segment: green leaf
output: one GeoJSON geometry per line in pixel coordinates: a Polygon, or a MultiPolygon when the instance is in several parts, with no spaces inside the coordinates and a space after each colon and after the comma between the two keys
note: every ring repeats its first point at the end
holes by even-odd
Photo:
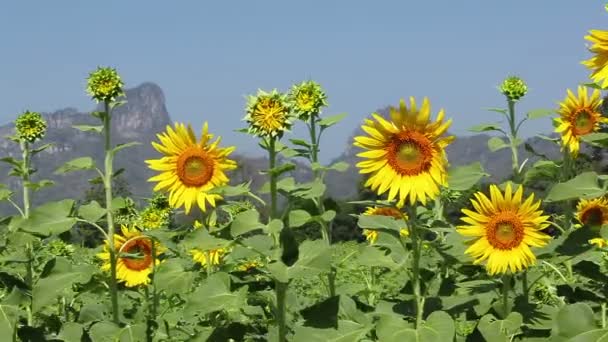
{"type": "Polygon", "coordinates": [[[80,206],[78,210],[78,215],[84,219],[90,222],[96,222],[102,218],[106,213],[106,209],[101,207],[97,201],[92,201],[85,205],[80,206]]]}
{"type": "Polygon", "coordinates": [[[392,217],[381,215],[359,215],[358,226],[365,229],[380,230],[384,229],[386,230],[399,232],[407,224],[402,220],[397,220],[392,217]]]}
{"type": "Polygon", "coordinates": [[[295,334],[293,338],[293,342],[347,342],[364,341],[365,337],[371,328],[370,326],[366,326],[355,322],[344,320],[340,320],[338,323],[338,329],[322,329],[304,326],[295,326],[295,334]]]}
{"type": "Polygon", "coordinates": [[[449,314],[443,311],[435,311],[428,316],[421,329],[421,333],[424,337],[424,331],[426,330],[431,333],[427,336],[436,335],[440,337],[435,341],[453,341],[455,334],[455,324],[453,320],[449,314]]]}
{"type": "Polygon", "coordinates": [[[224,197],[233,197],[247,195],[250,191],[250,187],[249,187],[251,182],[249,182],[233,186],[228,185],[214,188],[209,191],[209,193],[216,193],[221,195],[224,197]]]}
{"type": "Polygon", "coordinates": [[[102,125],[73,125],[72,127],[81,131],[86,132],[90,132],[101,133],[103,130],[104,126],[102,125]]]}
{"type": "Polygon", "coordinates": [[[196,249],[202,252],[222,248],[228,247],[231,243],[231,241],[218,238],[211,235],[207,230],[203,228],[199,228],[187,235],[180,245],[187,250],[196,249]]]}
{"type": "Polygon", "coordinates": [[[326,222],[330,222],[331,221],[335,218],[336,214],[336,212],[332,210],[327,210],[321,215],[321,219],[326,222]]]}
{"type": "Polygon", "coordinates": [[[598,185],[598,178],[596,172],[585,172],[566,182],[555,184],[550,190],[545,200],[547,202],[553,202],[583,198],[588,199],[602,196],[605,194],[605,190],[601,189],[598,185]]]}
{"type": "Polygon", "coordinates": [[[14,192],[11,191],[11,190],[4,188],[0,188],[0,201],[6,200],[11,197],[11,196],[14,192]]]}
{"type": "Polygon", "coordinates": [[[16,167],[17,168],[21,168],[22,166],[22,162],[12,157],[2,157],[4,158],[0,158],[0,161],[4,162],[16,167]]]}
{"type": "MultiPolygon", "coordinates": [[[[604,88],[600,85],[596,83],[583,83],[582,85],[586,87],[592,88],[593,89],[604,90],[604,88]]],[[[608,5],[606,5],[607,11],[608,9],[608,5]]]]}
{"type": "Polygon", "coordinates": [[[487,143],[489,148],[491,152],[495,152],[499,150],[508,147],[510,145],[503,141],[503,139],[499,137],[491,137],[488,141],[487,143]]]}
{"type": "Polygon", "coordinates": [[[524,180],[524,184],[529,184],[536,181],[544,179],[547,180],[552,180],[556,179],[559,175],[560,170],[559,166],[552,161],[546,160],[542,160],[537,162],[525,173],[524,180]]]}
{"type": "Polygon", "coordinates": [[[270,170],[268,173],[277,176],[277,177],[285,173],[296,169],[296,165],[295,164],[290,162],[287,162],[283,164],[270,170]]]}
{"type": "Polygon", "coordinates": [[[292,227],[299,227],[307,223],[311,218],[312,217],[307,211],[298,209],[299,210],[293,210],[289,212],[289,226],[292,227]]]}
{"type": "Polygon", "coordinates": [[[330,166],[329,167],[330,169],[335,170],[339,172],[343,172],[349,169],[350,165],[347,163],[342,161],[333,164],[330,166]]]}
{"type": "Polygon", "coordinates": [[[7,305],[0,304],[0,341],[15,341],[17,326],[17,322],[21,312],[17,306],[7,305]]]}
{"type": "Polygon", "coordinates": [[[80,342],[82,338],[84,328],[82,324],[71,322],[67,322],[62,325],[60,333],[57,337],[65,342],[80,342]]]}
{"type": "Polygon", "coordinates": [[[230,291],[230,276],[225,273],[219,272],[213,274],[202,283],[187,299],[186,305],[183,311],[185,315],[205,314],[218,311],[234,312],[238,312],[243,308],[247,306],[247,297],[248,287],[244,286],[233,292],[230,291]]]}
{"type": "Polygon", "coordinates": [[[67,162],[56,170],[53,174],[63,174],[75,171],[86,170],[91,169],[95,167],[95,163],[91,157],[80,157],[67,162]]]}
{"type": "Polygon", "coordinates": [[[553,327],[551,333],[552,337],[559,337],[567,339],[591,330],[597,329],[597,328],[593,311],[587,304],[581,303],[576,303],[563,306],[559,311],[555,317],[553,327]]]}
{"type": "Polygon", "coordinates": [[[54,145],[53,143],[47,143],[31,150],[31,154],[34,155],[41,152],[54,145]]]}
{"type": "Polygon", "coordinates": [[[469,127],[469,131],[474,132],[478,132],[497,131],[502,131],[501,125],[497,123],[495,124],[482,124],[474,126],[470,128],[469,127]]]}
{"type": "Polygon", "coordinates": [[[9,225],[9,229],[13,231],[17,229],[27,232],[43,236],[56,235],[60,234],[71,229],[76,222],[76,218],[70,216],[75,200],[68,199],[56,202],[50,202],[42,205],[36,208],[30,213],[28,220],[21,217],[16,217],[12,219],[9,225]]]}
{"type": "Polygon", "coordinates": [[[568,342],[608,342],[608,329],[596,329],[594,330],[588,331],[580,334],[568,340],[568,342]]]}
{"type": "Polygon", "coordinates": [[[500,113],[505,115],[509,112],[508,111],[507,109],[499,108],[485,108],[485,110],[500,113]]]}
{"type": "Polygon", "coordinates": [[[259,220],[259,214],[257,210],[251,209],[240,213],[236,215],[230,227],[231,236],[236,237],[254,230],[261,229],[265,227],[259,220]]]}
{"type": "Polygon", "coordinates": [[[307,141],[300,139],[289,139],[290,142],[295,145],[302,146],[308,148],[312,147],[307,141]]]}
{"type": "Polygon", "coordinates": [[[324,272],[330,271],[331,261],[331,250],[323,240],[305,240],[299,247],[299,257],[297,261],[293,266],[289,267],[289,279],[300,278],[312,277],[324,272]]]}
{"type": "Polygon", "coordinates": [[[608,133],[602,132],[595,132],[597,133],[592,133],[585,135],[581,137],[581,140],[592,145],[602,147],[608,147],[608,133]]]}
{"type": "Polygon", "coordinates": [[[117,146],[110,150],[110,152],[112,155],[116,155],[116,153],[123,149],[134,146],[138,145],[142,145],[141,144],[140,142],[128,142],[130,143],[118,144],[117,146]]]}
{"type": "Polygon", "coordinates": [[[387,255],[385,250],[381,250],[375,246],[364,244],[359,246],[357,257],[357,263],[362,266],[371,267],[384,267],[391,270],[397,269],[399,266],[391,257],[390,255],[387,255]]]}
{"type": "Polygon", "coordinates": [[[326,117],[318,121],[319,125],[320,125],[322,130],[327,128],[336,124],[345,118],[347,115],[346,113],[343,113],[339,114],[326,117]]]}
{"type": "Polygon", "coordinates": [[[481,334],[482,334],[486,341],[508,341],[512,340],[512,337],[520,332],[523,321],[522,315],[517,312],[513,312],[504,320],[497,320],[493,315],[489,314],[482,317],[479,322],[477,327],[481,334]]]}
{"type": "Polygon", "coordinates": [[[460,191],[464,191],[470,189],[480,181],[482,177],[490,176],[484,170],[480,162],[477,162],[464,166],[455,167],[448,170],[448,186],[451,190],[460,191]]]}
{"type": "Polygon", "coordinates": [[[128,325],[122,328],[111,322],[103,321],[93,325],[89,331],[89,335],[92,341],[93,342],[140,342],[146,340],[146,328],[144,324],[128,325]]]}
{"type": "Polygon", "coordinates": [[[194,276],[192,272],[185,271],[181,259],[170,259],[163,262],[156,268],[155,281],[156,286],[159,291],[165,291],[168,296],[175,294],[180,294],[187,293],[192,287],[194,276]]]}
{"type": "Polygon", "coordinates": [[[526,114],[526,118],[530,120],[535,119],[541,118],[555,114],[555,110],[553,109],[537,109],[530,111],[526,114]]]}
{"type": "Polygon", "coordinates": [[[52,180],[43,179],[38,182],[33,182],[27,181],[29,182],[24,182],[24,186],[28,188],[32,189],[32,191],[37,191],[45,187],[51,186],[55,184],[52,180]]]}

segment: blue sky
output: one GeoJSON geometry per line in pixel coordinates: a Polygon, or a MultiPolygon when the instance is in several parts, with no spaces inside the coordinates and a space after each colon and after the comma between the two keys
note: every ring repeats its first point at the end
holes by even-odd
{"type": "MultiPolygon", "coordinates": [[[[232,131],[243,126],[245,96],[261,88],[287,90],[291,84],[310,78],[320,82],[328,93],[330,106],[325,112],[331,114],[346,112],[350,116],[325,136],[322,156],[325,161],[336,156],[345,148],[355,127],[374,110],[398,102],[400,98],[429,96],[434,113],[441,107],[454,121],[451,132],[467,135],[467,128],[480,122],[500,120],[495,113],[487,112],[482,108],[504,106],[504,99],[495,88],[506,75],[518,74],[528,82],[531,91],[518,107],[521,112],[537,108],[552,108],[565,96],[565,90],[587,81],[588,72],[579,62],[589,57],[584,36],[589,29],[607,29],[608,20],[603,1],[528,1],[522,0],[500,1],[475,0],[457,1],[358,1],[354,0],[262,1],[179,1],[107,0],[98,2],[54,0],[50,1],[4,1],[0,3],[0,124],[7,123],[25,109],[48,112],[67,107],[88,111],[95,107],[84,91],[88,73],[99,65],[116,66],[128,87],[147,81],[156,82],[164,91],[172,120],[189,122],[198,127],[207,120],[212,131],[223,136],[225,143],[235,144],[241,153],[260,154],[252,138],[232,131]]],[[[530,123],[523,131],[527,135],[549,131],[550,119],[530,123]]]]}

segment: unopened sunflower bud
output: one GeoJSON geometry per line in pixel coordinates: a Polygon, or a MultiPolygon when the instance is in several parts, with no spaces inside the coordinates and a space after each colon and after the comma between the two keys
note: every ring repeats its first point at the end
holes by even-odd
{"type": "Polygon", "coordinates": [[[43,137],[46,131],[46,122],[40,114],[41,113],[26,111],[18,117],[15,121],[15,125],[17,136],[22,140],[31,143],[43,137]]]}
{"type": "Polygon", "coordinates": [[[99,67],[96,71],[92,72],[87,80],[88,80],[87,92],[91,95],[93,99],[97,100],[98,102],[113,101],[119,96],[123,95],[123,82],[115,69],[107,67],[99,67]]]}
{"type": "Polygon", "coordinates": [[[504,80],[500,87],[501,93],[505,95],[509,100],[513,101],[517,101],[527,94],[527,86],[524,81],[520,78],[516,76],[510,76],[504,80]]]}

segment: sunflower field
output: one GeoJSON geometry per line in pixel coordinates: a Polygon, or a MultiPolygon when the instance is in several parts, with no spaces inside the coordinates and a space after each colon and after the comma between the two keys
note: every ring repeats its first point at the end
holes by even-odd
{"type": "Polygon", "coordinates": [[[20,191],[0,186],[0,200],[12,204],[15,214],[0,219],[0,341],[124,341],[294,341],[298,342],[353,341],[573,341],[608,341],[608,177],[588,163],[590,153],[608,147],[608,122],[600,93],[608,87],[608,31],[593,30],[584,38],[590,42],[590,58],[582,62],[590,71],[590,79],[566,90],[557,108],[518,113],[516,104],[529,93],[525,81],[515,76],[507,77],[497,89],[504,95],[505,105],[490,109],[506,124],[478,124],[472,131],[497,133],[487,142],[491,151],[511,150],[510,177],[495,185],[479,163],[452,168],[446,149],[455,139],[448,133],[451,123],[449,111],[433,111],[429,98],[402,100],[385,115],[371,113],[352,142],[358,150],[358,163],[321,165],[322,136],[347,115],[324,115],[329,100],[321,85],[308,79],[285,91],[259,91],[247,98],[239,131],[250,136],[267,155],[266,184],[259,189],[231,182],[231,173],[238,166],[231,156],[236,148],[224,145],[205,122],[199,134],[189,123],[175,123],[149,142],[157,152],[157,158],[144,161],[155,174],[150,180],[155,195],[142,205],[113,193],[113,179],[123,171],[114,169],[114,156],[141,142],[114,145],[110,128],[114,110],[125,103],[124,84],[115,68],[100,67],[88,76],[86,91],[104,110],[91,113],[100,125],[78,125],[74,129],[103,136],[105,158],[102,166],[86,155],[70,161],[55,171],[58,175],[93,170],[99,175],[93,181],[103,185],[104,200],[84,203],[69,198],[32,207],[33,195],[53,182],[34,179],[36,155],[50,146],[44,142],[47,125],[41,114],[27,110],[16,119],[14,134],[7,139],[21,148],[22,156],[3,156],[20,191]],[[362,176],[366,198],[339,206],[325,195],[327,172],[344,172],[348,167],[357,168],[362,176]],[[520,129],[527,121],[552,116],[555,135],[539,137],[559,147],[562,156],[555,161],[537,152],[520,137],[520,129]],[[85,226],[99,236],[96,246],[71,244],[70,233],[85,226]],[[364,238],[360,241],[336,241],[334,229],[339,218],[364,238]],[[307,183],[294,180],[295,159],[307,162],[313,173],[307,183]],[[297,137],[291,131],[295,125],[306,126],[307,137],[297,137]],[[519,158],[522,144],[535,160],[519,158]]]}

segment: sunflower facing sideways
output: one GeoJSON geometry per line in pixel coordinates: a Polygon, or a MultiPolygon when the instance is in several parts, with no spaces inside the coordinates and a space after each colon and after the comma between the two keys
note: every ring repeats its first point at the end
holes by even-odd
{"type": "MultiPolygon", "coordinates": [[[[398,209],[393,207],[367,207],[363,215],[369,216],[376,215],[387,216],[392,217],[396,219],[402,219],[407,221],[408,217],[407,214],[403,213],[398,209]]],[[[377,240],[379,235],[379,231],[368,229],[364,229],[362,233],[370,244],[374,244],[377,240]]],[[[407,228],[402,228],[400,231],[400,236],[405,237],[409,236],[409,232],[407,228]]]]}
{"type": "Polygon", "coordinates": [[[581,199],[577,206],[576,219],[582,224],[592,226],[600,226],[608,224],[608,200],[605,198],[596,198],[591,200],[581,199]]]}
{"type": "Polygon", "coordinates": [[[453,141],[454,136],[443,136],[451,123],[451,119],[443,123],[444,111],[440,110],[435,122],[429,122],[431,109],[428,98],[424,98],[421,108],[418,109],[414,98],[410,96],[410,108],[406,107],[405,102],[401,100],[399,108],[390,108],[390,122],[375,112],[371,115],[375,120],[367,119],[361,127],[369,136],[356,136],[354,145],[368,151],[360,152],[357,156],[367,159],[356,164],[362,174],[371,174],[364,185],[381,195],[388,191],[388,201],[393,200],[398,196],[399,200],[397,206],[401,208],[407,199],[413,205],[418,200],[424,205],[428,199],[436,197],[439,193],[439,187],[447,184],[446,168],[448,164],[444,148],[453,141]]]}
{"type": "MultiPolygon", "coordinates": [[[[118,280],[125,283],[126,287],[133,287],[148,284],[150,280],[149,277],[153,269],[152,243],[149,238],[143,236],[140,230],[133,227],[130,228],[123,225],[121,229],[122,234],[114,234],[114,241],[115,251],[117,252],[116,275],[118,280]]],[[[104,262],[100,270],[110,272],[110,259],[109,244],[106,239],[104,246],[103,251],[96,256],[104,262]]],[[[154,246],[154,251],[157,256],[161,254],[165,249],[155,241],[154,246]]],[[[155,264],[158,265],[160,262],[157,257],[155,264]]]]}
{"type": "Polygon", "coordinates": [[[526,200],[522,202],[523,190],[521,186],[513,193],[510,182],[505,189],[504,196],[496,185],[490,185],[490,198],[481,192],[477,192],[471,202],[475,210],[462,209],[462,213],[466,215],[460,219],[468,225],[457,226],[457,231],[464,236],[474,238],[465,252],[474,258],[474,263],[478,264],[487,261],[486,268],[490,275],[507,273],[509,271],[513,273],[524,269],[533,264],[536,258],[529,247],[541,247],[547,244],[551,237],[543,232],[542,230],[549,226],[548,219],[539,208],[541,201],[534,201],[534,194],[530,195],[526,200]]]}
{"type": "Polygon", "coordinates": [[[602,30],[590,30],[589,35],[585,36],[586,40],[590,41],[592,45],[589,50],[596,55],[591,58],[582,62],[583,65],[593,71],[590,77],[594,82],[599,83],[602,88],[608,87],[608,31],[602,30]]]}
{"type": "MultiPolygon", "coordinates": [[[[219,265],[224,257],[229,251],[227,248],[220,248],[207,251],[202,251],[198,249],[194,249],[190,250],[190,254],[191,254],[194,261],[199,263],[203,266],[207,266],[207,259],[209,259],[211,265],[219,265]]],[[[195,221],[193,225],[194,229],[200,229],[204,227],[200,221],[195,221]]]]}
{"type": "Polygon", "coordinates": [[[562,147],[568,147],[569,152],[573,157],[577,156],[580,149],[580,145],[581,137],[599,130],[601,123],[608,123],[608,118],[601,117],[600,108],[601,102],[599,89],[594,90],[589,99],[588,95],[587,88],[580,86],[578,88],[578,97],[568,88],[566,98],[560,103],[560,107],[558,111],[560,117],[555,119],[556,127],[555,131],[561,134],[562,147]]]}
{"type": "Polygon", "coordinates": [[[228,155],[234,151],[235,147],[222,148],[218,146],[220,141],[219,137],[212,143],[213,134],[208,133],[208,125],[206,121],[203,127],[201,140],[198,141],[190,125],[186,126],[180,123],[176,123],[174,128],[167,126],[166,132],[157,135],[161,143],[152,142],[153,147],[165,156],[159,159],[145,161],[151,169],[161,173],[148,180],[158,182],[153,191],[165,190],[169,191],[169,203],[171,207],[176,208],[184,206],[187,215],[193,206],[197,205],[202,211],[206,211],[206,203],[215,208],[216,201],[223,199],[219,194],[210,193],[213,189],[227,184],[229,180],[224,171],[236,169],[236,162],[228,159],[228,155]]]}

